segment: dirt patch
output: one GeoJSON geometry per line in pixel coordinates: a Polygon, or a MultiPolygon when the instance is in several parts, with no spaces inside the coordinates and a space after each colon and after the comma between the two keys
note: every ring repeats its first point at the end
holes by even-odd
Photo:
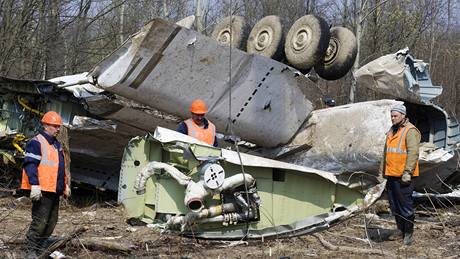
{"type": "MultiPolygon", "coordinates": [[[[123,258],[127,257],[154,258],[162,257],[173,258],[292,258],[345,256],[350,258],[375,257],[385,258],[389,256],[441,258],[457,258],[460,253],[460,206],[420,212],[416,220],[414,243],[411,247],[402,247],[402,241],[386,241],[384,237],[387,232],[395,228],[392,218],[384,215],[380,217],[375,216],[373,207],[365,213],[361,213],[352,218],[318,234],[338,249],[334,250],[325,247],[316,236],[311,235],[286,239],[278,239],[235,242],[209,241],[164,234],[156,229],[143,226],[131,226],[125,222],[123,208],[106,202],[79,208],[62,201],[58,224],[53,235],[64,236],[82,226],[87,226],[89,230],[57,250],[71,258],[123,258]],[[130,248],[131,252],[122,252],[86,246],[81,241],[91,238],[120,244],[130,248]]],[[[30,222],[30,201],[26,198],[7,197],[0,199],[0,257],[21,258],[25,256],[24,237],[30,222]]]]}

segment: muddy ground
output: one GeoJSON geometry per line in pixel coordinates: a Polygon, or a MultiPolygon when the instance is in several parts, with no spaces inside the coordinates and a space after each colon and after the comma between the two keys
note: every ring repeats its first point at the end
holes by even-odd
{"type": "MultiPolygon", "coordinates": [[[[63,237],[83,226],[89,227],[86,231],[57,250],[69,258],[221,258],[304,258],[308,257],[387,258],[397,257],[410,258],[460,258],[460,206],[441,207],[435,208],[428,204],[418,204],[414,244],[409,247],[402,246],[402,241],[385,241],[386,237],[395,226],[392,219],[386,213],[385,202],[380,202],[366,211],[332,227],[328,230],[313,235],[284,239],[261,240],[245,242],[228,242],[197,240],[173,235],[162,234],[156,229],[143,226],[131,226],[125,222],[123,208],[110,199],[94,203],[89,198],[87,201],[61,200],[60,216],[54,235],[63,237]],[[131,251],[124,252],[89,245],[85,240],[95,240],[111,244],[118,244],[131,251]],[[330,244],[320,243],[321,238],[330,244]]],[[[24,237],[30,222],[30,200],[26,198],[10,197],[0,198],[0,258],[23,258],[25,254],[24,237]]]]}

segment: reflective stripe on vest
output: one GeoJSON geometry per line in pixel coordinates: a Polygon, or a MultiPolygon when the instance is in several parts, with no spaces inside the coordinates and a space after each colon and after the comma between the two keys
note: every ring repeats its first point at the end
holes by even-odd
{"type": "Polygon", "coordinates": [[[202,128],[197,125],[192,119],[189,119],[184,122],[187,126],[188,135],[200,140],[211,145],[213,145],[215,140],[215,136],[216,132],[215,125],[208,120],[208,125],[207,129],[202,128]]]}
{"type": "MultiPolygon", "coordinates": [[[[407,154],[406,137],[409,130],[416,127],[409,123],[407,125],[399,129],[397,133],[393,136],[391,128],[387,135],[386,142],[385,167],[385,175],[388,176],[401,177],[404,171],[406,164],[407,154]]],[[[419,169],[418,160],[417,160],[415,169],[412,175],[415,176],[419,176],[419,169]]]]}
{"type": "MultiPolygon", "coordinates": [[[[57,150],[55,146],[49,144],[49,142],[40,134],[39,134],[33,138],[40,143],[41,149],[41,157],[39,166],[37,167],[38,171],[38,178],[40,187],[42,191],[52,192],[56,192],[58,176],[59,164],[59,150],[57,150]]],[[[31,189],[28,177],[24,169],[23,168],[22,177],[21,189],[31,189]]],[[[32,154],[36,157],[30,156],[34,158],[39,156],[32,154]]]]}

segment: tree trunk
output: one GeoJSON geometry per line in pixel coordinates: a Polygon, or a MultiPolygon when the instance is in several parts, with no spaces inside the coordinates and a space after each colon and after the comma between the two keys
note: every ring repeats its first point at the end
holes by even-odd
{"type": "Polygon", "coordinates": [[[200,33],[202,33],[204,29],[203,25],[202,12],[202,1],[200,0],[195,0],[196,5],[195,6],[195,18],[196,30],[200,33]]]}
{"type": "Polygon", "coordinates": [[[124,39],[125,17],[126,14],[125,9],[126,4],[127,3],[123,2],[120,7],[120,19],[119,36],[119,43],[120,45],[124,42],[125,38],[124,39]]]}
{"type": "Polygon", "coordinates": [[[359,68],[359,64],[361,48],[362,27],[363,19],[363,14],[364,6],[366,2],[363,4],[362,0],[356,0],[355,3],[355,12],[354,16],[356,32],[355,33],[356,38],[357,42],[357,53],[356,58],[354,64],[352,68],[352,79],[349,96],[349,100],[350,104],[355,102],[356,87],[356,80],[354,76],[354,72],[359,68]]]}
{"type": "Polygon", "coordinates": [[[348,5],[348,0],[343,0],[343,11],[342,22],[342,26],[346,26],[346,25],[348,22],[348,12],[349,14],[348,5]]]}
{"type": "Polygon", "coordinates": [[[163,0],[163,17],[166,18],[169,16],[168,8],[167,4],[167,0],[163,0]]]}

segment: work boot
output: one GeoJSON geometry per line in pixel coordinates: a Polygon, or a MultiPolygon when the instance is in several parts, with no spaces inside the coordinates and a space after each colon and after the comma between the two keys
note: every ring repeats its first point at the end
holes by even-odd
{"type": "Polygon", "coordinates": [[[389,240],[393,241],[402,239],[404,236],[404,229],[405,223],[404,225],[405,220],[401,217],[399,215],[395,215],[395,219],[397,227],[397,229],[392,232],[388,238],[388,240],[389,240]]]}
{"type": "Polygon", "coordinates": [[[43,240],[41,244],[41,248],[44,250],[51,246],[53,244],[62,239],[58,238],[59,237],[49,237],[44,240],[43,240]]]}
{"type": "Polygon", "coordinates": [[[404,238],[403,242],[405,246],[409,246],[412,244],[413,240],[413,233],[415,216],[414,215],[410,217],[405,221],[405,227],[404,238]]]}
{"type": "MultiPolygon", "coordinates": [[[[401,233],[403,233],[405,232],[405,221],[406,221],[402,216],[396,215],[395,218],[396,223],[397,227],[397,229],[401,231],[401,233]]],[[[402,235],[404,234],[400,234],[402,235]]]]}
{"type": "Polygon", "coordinates": [[[401,230],[397,229],[395,231],[394,229],[390,235],[389,235],[387,239],[391,241],[393,241],[403,239],[404,234],[401,230]]]}
{"type": "Polygon", "coordinates": [[[413,240],[413,232],[411,233],[407,232],[404,234],[404,238],[403,243],[405,246],[410,246],[412,244],[413,240]]]}

